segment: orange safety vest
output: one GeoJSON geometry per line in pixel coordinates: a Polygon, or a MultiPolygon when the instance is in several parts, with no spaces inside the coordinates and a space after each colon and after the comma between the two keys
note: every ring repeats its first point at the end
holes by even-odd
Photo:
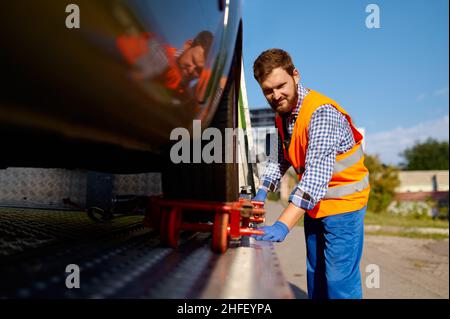
{"type": "Polygon", "coordinates": [[[342,154],[337,155],[331,179],[329,183],[327,192],[321,201],[311,210],[306,212],[313,218],[319,218],[358,210],[367,205],[370,190],[368,170],[364,164],[364,156],[362,148],[362,143],[363,137],[354,126],[350,117],[347,112],[331,99],[311,89],[309,93],[303,100],[293,131],[290,143],[285,142],[285,137],[283,125],[283,119],[277,114],[275,119],[277,128],[283,142],[284,157],[290,162],[297,173],[300,181],[305,170],[306,155],[308,143],[308,129],[310,120],[315,110],[319,107],[326,104],[330,104],[343,114],[349,122],[355,141],[355,145],[348,151],[342,154]]]}
{"type": "MultiPolygon", "coordinates": [[[[147,31],[139,35],[121,35],[116,40],[117,47],[124,58],[130,65],[134,65],[140,57],[148,53],[150,49],[148,46],[148,41],[155,36],[147,31]]],[[[167,45],[163,45],[168,62],[168,67],[163,74],[161,74],[159,78],[166,87],[171,90],[178,90],[181,92],[185,90],[179,87],[182,80],[182,76],[177,65],[175,56],[177,49],[167,45]]]]}

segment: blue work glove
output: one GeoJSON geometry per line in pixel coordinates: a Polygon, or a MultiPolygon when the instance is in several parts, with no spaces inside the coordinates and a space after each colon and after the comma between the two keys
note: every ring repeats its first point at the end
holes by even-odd
{"type": "Polygon", "coordinates": [[[267,192],[263,189],[259,189],[256,195],[252,200],[255,201],[265,202],[267,196],[267,192]]]}
{"type": "Polygon", "coordinates": [[[289,232],[289,229],[287,225],[282,222],[278,221],[271,226],[264,226],[260,228],[257,229],[259,230],[263,230],[265,234],[263,235],[253,235],[251,236],[257,240],[265,240],[275,242],[282,242],[285,238],[289,232]]]}

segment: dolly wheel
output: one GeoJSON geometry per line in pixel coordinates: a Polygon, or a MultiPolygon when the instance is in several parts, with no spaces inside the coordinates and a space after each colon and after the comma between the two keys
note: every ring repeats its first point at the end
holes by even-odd
{"type": "Polygon", "coordinates": [[[175,248],[177,247],[179,238],[181,223],[181,211],[175,207],[170,210],[164,208],[161,215],[160,228],[160,238],[163,245],[175,248]]]}
{"type": "Polygon", "coordinates": [[[160,234],[160,239],[162,244],[164,245],[168,245],[167,233],[169,216],[169,212],[167,209],[163,208],[161,209],[160,226],[160,230],[159,228],[160,234]]]}
{"type": "Polygon", "coordinates": [[[223,253],[227,250],[228,244],[228,228],[229,214],[225,213],[216,212],[215,217],[213,228],[212,241],[212,250],[217,253],[223,253]]]}
{"type": "Polygon", "coordinates": [[[167,245],[173,248],[177,248],[180,235],[180,231],[182,219],[182,214],[180,210],[180,209],[175,207],[167,214],[166,215],[168,216],[167,221],[166,235],[167,245]]]}

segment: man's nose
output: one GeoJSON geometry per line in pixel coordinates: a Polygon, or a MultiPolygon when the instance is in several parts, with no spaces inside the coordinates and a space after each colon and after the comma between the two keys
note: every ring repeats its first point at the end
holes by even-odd
{"type": "Polygon", "coordinates": [[[188,64],[187,67],[188,72],[191,73],[194,71],[195,65],[191,64],[188,64]]]}
{"type": "Polygon", "coordinates": [[[274,100],[279,100],[281,96],[280,92],[276,90],[273,91],[273,96],[274,100]]]}

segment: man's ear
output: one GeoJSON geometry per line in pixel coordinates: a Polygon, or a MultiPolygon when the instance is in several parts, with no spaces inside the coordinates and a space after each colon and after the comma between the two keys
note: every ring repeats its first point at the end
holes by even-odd
{"type": "Polygon", "coordinates": [[[187,50],[188,49],[192,46],[193,42],[193,41],[194,40],[190,39],[186,41],[185,42],[183,46],[183,50],[187,50]]]}
{"type": "Polygon", "coordinates": [[[293,71],[293,75],[296,86],[299,83],[300,79],[300,75],[297,69],[295,68],[293,71]]]}

